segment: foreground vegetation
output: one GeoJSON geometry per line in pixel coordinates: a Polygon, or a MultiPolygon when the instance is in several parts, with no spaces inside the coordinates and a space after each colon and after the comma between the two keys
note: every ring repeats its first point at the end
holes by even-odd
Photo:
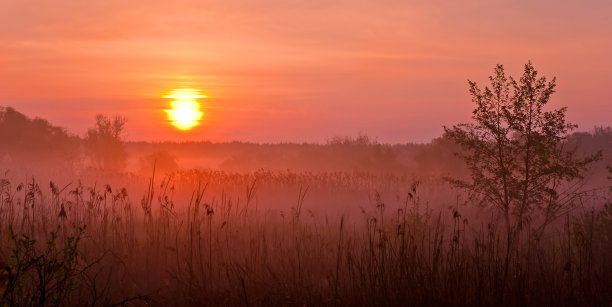
{"type": "MultiPolygon", "coordinates": [[[[132,304],[173,305],[374,305],[422,304],[429,305],[550,305],[554,304],[607,305],[612,301],[612,266],[608,260],[612,255],[612,205],[607,205],[601,210],[579,210],[569,213],[545,234],[536,237],[535,232],[524,231],[519,243],[507,250],[503,224],[489,218],[473,219],[461,214],[466,207],[456,204],[447,209],[430,209],[419,195],[420,185],[406,186],[406,198],[386,202],[385,195],[375,194],[371,207],[354,216],[318,216],[303,207],[309,188],[303,185],[309,174],[290,184],[300,188],[290,212],[267,210],[255,201],[259,187],[279,179],[273,176],[248,175],[241,194],[212,195],[204,181],[193,192],[188,203],[175,204],[173,195],[188,192],[175,190],[174,183],[194,179],[192,174],[176,174],[156,179],[152,177],[139,203],[124,189],[76,186],[64,187],[51,183],[46,187],[33,180],[16,186],[6,179],[2,180],[0,202],[0,258],[3,268],[0,283],[3,305],[84,305],[99,306],[132,304]]],[[[218,183],[229,177],[217,174],[199,179],[218,183]]]]}

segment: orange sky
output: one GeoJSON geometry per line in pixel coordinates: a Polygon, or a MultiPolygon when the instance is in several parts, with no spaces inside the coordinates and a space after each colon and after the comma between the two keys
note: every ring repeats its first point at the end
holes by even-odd
{"type": "Polygon", "coordinates": [[[612,125],[612,93],[609,89],[612,79],[612,0],[573,1],[457,1],[261,0],[257,1],[123,0],[88,1],[78,0],[0,0],[0,105],[9,105],[24,113],[49,119],[52,123],[81,134],[92,124],[96,113],[121,114],[128,118],[128,140],[190,140],[278,142],[324,141],[327,137],[365,133],[386,142],[426,141],[441,134],[443,126],[468,120],[472,106],[467,90],[467,79],[484,82],[496,63],[503,63],[514,76],[529,59],[542,74],[558,77],[558,91],[551,102],[556,106],[569,106],[568,118],[588,131],[593,125],[612,125]],[[182,87],[200,88],[209,97],[202,101],[206,120],[191,132],[181,132],[167,124],[165,111],[170,101],[161,97],[168,90],[182,87]]]}

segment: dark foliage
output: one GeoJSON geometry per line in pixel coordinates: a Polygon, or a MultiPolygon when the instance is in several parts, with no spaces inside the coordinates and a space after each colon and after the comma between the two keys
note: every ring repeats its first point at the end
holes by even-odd
{"type": "Polygon", "coordinates": [[[20,164],[24,163],[35,166],[47,164],[60,164],[77,162],[80,157],[80,140],[77,136],[69,134],[65,128],[54,126],[50,124],[47,120],[39,118],[32,119],[17,111],[10,107],[0,108],[0,159],[14,164],[20,164]]]}

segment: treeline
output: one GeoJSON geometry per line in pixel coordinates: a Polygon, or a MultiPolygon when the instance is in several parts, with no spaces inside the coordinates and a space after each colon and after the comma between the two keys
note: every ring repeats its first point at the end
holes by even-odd
{"type": "Polygon", "coordinates": [[[122,135],[126,120],[120,116],[111,117],[100,115],[96,117],[94,126],[82,137],[69,131],[65,128],[53,125],[45,119],[39,118],[30,118],[10,107],[0,107],[0,165],[12,168],[21,167],[37,169],[48,167],[60,168],[71,167],[94,167],[110,170],[124,170],[128,155],[124,148],[125,144],[122,140],[122,135]]]}
{"type": "MultiPolygon", "coordinates": [[[[26,165],[39,168],[50,165],[63,167],[70,166],[132,172],[149,172],[155,163],[158,170],[165,171],[193,168],[204,168],[219,169],[230,172],[249,172],[259,170],[309,172],[332,172],[336,171],[407,174],[425,177],[461,176],[467,174],[464,164],[453,154],[461,150],[453,141],[442,136],[424,144],[386,144],[365,135],[334,137],[321,144],[301,143],[260,144],[245,142],[212,143],[208,141],[196,142],[124,142],[122,135],[126,128],[126,119],[119,116],[113,118],[101,115],[96,116],[93,127],[82,136],[69,132],[66,128],[55,126],[42,118],[30,118],[10,107],[0,108],[0,162],[5,168],[26,165]]],[[[592,165],[591,175],[598,178],[606,178],[606,166],[612,165],[612,127],[597,127],[587,132],[576,132],[570,135],[567,144],[569,150],[576,150],[580,155],[601,151],[604,157],[592,165]]]]}
{"type": "MultiPolygon", "coordinates": [[[[408,151],[412,154],[416,153],[422,145],[392,146],[380,143],[375,139],[365,136],[356,137],[337,137],[330,139],[325,144],[301,143],[260,144],[237,142],[218,143],[204,142],[186,142],[182,143],[170,142],[157,143],[141,142],[126,143],[128,149],[134,156],[152,158],[151,153],[157,155],[173,156],[181,168],[210,168],[233,172],[250,172],[262,169],[276,171],[301,171],[324,172],[345,171],[393,173],[406,173],[409,169],[410,160],[401,159],[406,156],[402,151],[408,151]]],[[[167,161],[167,159],[158,159],[158,163],[162,161],[167,161]]]]}
{"type": "MultiPolygon", "coordinates": [[[[407,143],[390,145],[379,142],[375,139],[364,136],[356,137],[339,137],[333,138],[322,144],[302,143],[259,144],[236,142],[218,143],[206,142],[164,142],[160,143],[140,142],[131,142],[126,144],[128,152],[137,157],[148,157],[149,162],[153,160],[153,154],[166,157],[157,161],[166,161],[165,165],[173,165],[173,168],[211,168],[234,172],[248,172],[262,169],[280,171],[310,171],[317,172],[340,171],[394,173],[406,173],[423,177],[461,176],[467,174],[464,163],[454,155],[462,149],[452,141],[442,136],[424,144],[407,143]]],[[[585,155],[602,150],[603,158],[592,165],[592,172],[598,177],[605,175],[605,165],[612,165],[612,127],[596,127],[589,132],[575,132],[568,137],[567,150],[576,150],[579,155],[585,155]]]]}
{"type": "Polygon", "coordinates": [[[66,163],[76,162],[82,154],[81,140],[78,136],[71,134],[64,128],[52,125],[47,120],[39,118],[31,119],[10,107],[0,109],[0,162],[9,163],[49,164],[66,163]]]}

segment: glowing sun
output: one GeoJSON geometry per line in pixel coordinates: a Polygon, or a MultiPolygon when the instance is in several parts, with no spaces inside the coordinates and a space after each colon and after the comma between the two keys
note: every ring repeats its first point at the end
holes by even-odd
{"type": "Polygon", "coordinates": [[[168,119],[172,125],[181,130],[189,130],[198,125],[199,125],[204,113],[200,110],[201,104],[196,100],[199,98],[205,98],[206,96],[201,94],[199,89],[175,89],[163,97],[173,99],[170,103],[171,108],[164,110],[167,114],[168,119]]]}

